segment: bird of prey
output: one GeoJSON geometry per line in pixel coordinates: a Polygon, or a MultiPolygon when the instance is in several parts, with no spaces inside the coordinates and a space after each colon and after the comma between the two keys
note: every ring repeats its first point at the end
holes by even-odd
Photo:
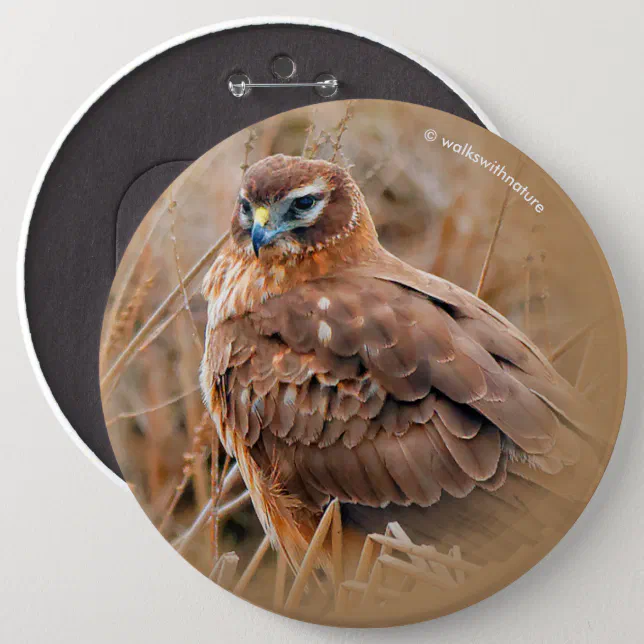
{"type": "MultiPolygon", "coordinates": [[[[578,460],[580,430],[586,421],[586,411],[573,388],[519,329],[479,298],[448,281],[409,266],[381,247],[365,198],[347,170],[327,161],[277,155],[259,161],[246,171],[232,217],[230,238],[205,277],[203,291],[209,309],[201,376],[203,396],[226,451],[235,458],[267,535],[296,563],[306,549],[322,512],[331,500],[338,499],[349,522],[376,516],[421,520],[443,504],[453,508],[467,499],[495,498],[516,472],[527,474],[525,479],[554,476],[578,460]]],[[[478,501],[469,507],[480,515],[513,503],[508,497],[489,509],[478,501]]],[[[428,520],[425,533],[431,537],[436,521],[428,520]]]]}

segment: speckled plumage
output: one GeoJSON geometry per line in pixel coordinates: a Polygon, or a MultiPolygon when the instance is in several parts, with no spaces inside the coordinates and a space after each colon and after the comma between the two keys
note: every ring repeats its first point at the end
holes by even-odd
{"type": "Polygon", "coordinates": [[[554,475],[578,459],[577,431],[585,422],[585,409],[568,383],[562,379],[528,338],[484,302],[457,286],[404,264],[380,246],[366,203],[347,171],[333,164],[279,155],[259,161],[245,173],[240,196],[253,204],[272,204],[308,184],[321,192],[325,207],[313,223],[278,236],[255,256],[238,204],[232,219],[230,240],[203,281],[209,319],[202,368],[202,390],[225,447],[237,460],[264,528],[295,562],[305,547],[321,512],[332,497],[357,508],[430,507],[443,497],[466,498],[476,490],[493,493],[504,485],[509,472],[526,468],[554,475]]]}

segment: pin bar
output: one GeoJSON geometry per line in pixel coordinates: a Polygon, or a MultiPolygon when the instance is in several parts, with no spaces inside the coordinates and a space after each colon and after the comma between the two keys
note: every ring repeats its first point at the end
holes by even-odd
{"type": "Polygon", "coordinates": [[[231,94],[237,98],[243,97],[250,89],[257,88],[303,88],[308,87],[315,88],[324,92],[328,96],[333,94],[337,89],[339,84],[336,78],[313,82],[301,82],[265,83],[257,83],[247,82],[243,80],[236,82],[232,80],[228,80],[228,87],[231,94]]]}

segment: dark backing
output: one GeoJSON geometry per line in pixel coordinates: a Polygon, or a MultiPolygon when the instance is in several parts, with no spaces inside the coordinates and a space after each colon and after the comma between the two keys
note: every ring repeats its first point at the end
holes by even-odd
{"type": "Polygon", "coordinates": [[[417,63],[381,45],[347,33],[324,28],[284,24],[242,27],[197,38],[160,54],[121,79],[98,100],[72,130],[49,169],[37,199],[30,226],[26,253],[25,280],[27,314],[34,347],[45,377],[60,408],[83,441],[111,470],[120,475],[103,420],[98,379],[99,340],[104,309],[117,263],[134,231],[162,190],[193,161],[221,141],[241,129],[275,114],[324,100],[306,88],[285,91],[257,90],[241,100],[231,97],[225,83],[232,72],[243,71],[255,82],[271,82],[270,63],[276,54],[286,53],[297,62],[297,80],[308,81],[327,71],[342,82],[335,99],[368,98],[397,100],[431,106],[483,125],[468,105],[439,79],[417,63]]]}

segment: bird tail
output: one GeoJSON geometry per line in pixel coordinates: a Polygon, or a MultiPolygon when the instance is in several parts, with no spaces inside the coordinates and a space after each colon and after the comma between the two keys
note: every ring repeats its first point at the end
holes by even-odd
{"type": "MultiPolygon", "coordinates": [[[[434,545],[439,551],[447,552],[454,546],[459,546],[465,559],[480,565],[506,561],[521,549],[539,547],[542,542],[555,536],[561,537],[582,511],[585,503],[564,487],[564,491],[545,487],[527,476],[510,471],[504,485],[494,492],[476,488],[465,499],[457,499],[444,493],[440,501],[430,507],[390,505],[383,509],[345,503],[341,508],[344,528],[364,534],[384,533],[389,522],[397,521],[416,545],[434,545]]],[[[542,474],[532,470],[537,475],[542,474]]]]}

